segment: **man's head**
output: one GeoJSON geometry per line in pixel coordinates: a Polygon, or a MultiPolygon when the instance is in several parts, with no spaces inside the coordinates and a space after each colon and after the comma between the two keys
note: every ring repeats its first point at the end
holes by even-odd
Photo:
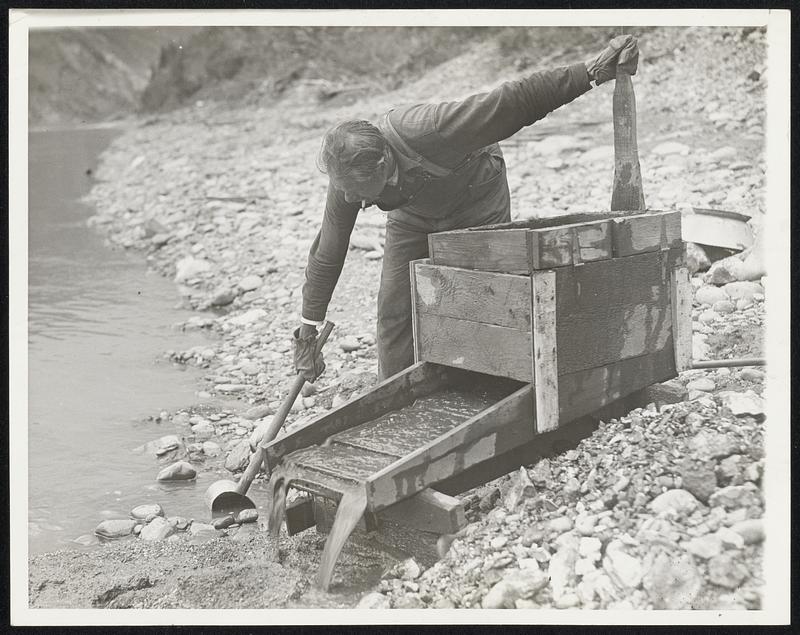
{"type": "Polygon", "coordinates": [[[377,127],[367,121],[360,120],[342,122],[329,130],[324,137],[318,159],[318,168],[329,176],[335,188],[344,191],[347,202],[374,201],[384,188],[394,166],[387,142],[377,127]]]}

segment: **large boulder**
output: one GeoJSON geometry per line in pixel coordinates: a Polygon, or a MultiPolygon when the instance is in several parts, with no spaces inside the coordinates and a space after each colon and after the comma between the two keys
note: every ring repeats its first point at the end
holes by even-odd
{"type": "Polygon", "coordinates": [[[694,297],[697,302],[702,305],[713,305],[718,302],[729,300],[727,293],[722,288],[712,285],[707,285],[707,284],[698,288],[695,292],[694,297]]]}
{"type": "Polygon", "coordinates": [[[129,519],[109,519],[101,522],[95,529],[95,534],[100,537],[106,539],[115,539],[124,537],[133,533],[136,521],[129,519]]]}
{"type": "Polygon", "coordinates": [[[718,285],[723,285],[743,279],[744,271],[744,266],[742,260],[737,256],[729,256],[712,264],[705,277],[707,282],[718,285]]]}
{"type": "Polygon", "coordinates": [[[156,478],[160,481],[190,480],[196,478],[196,470],[191,464],[185,461],[179,461],[168,466],[159,472],[156,478]]]}

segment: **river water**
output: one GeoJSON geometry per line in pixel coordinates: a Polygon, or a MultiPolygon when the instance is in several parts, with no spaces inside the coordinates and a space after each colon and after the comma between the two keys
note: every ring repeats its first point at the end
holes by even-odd
{"type": "Polygon", "coordinates": [[[29,136],[29,349],[29,437],[29,550],[32,554],[68,546],[78,535],[89,533],[105,517],[125,517],[132,506],[145,502],[160,502],[169,513],[186,515],[202,507],[202,488],[193,483],[180,488],[156,486],[155,475],[159,469],[152,456],[132,454],[132,448],[175,430],[169,425],[146,420],[160,411],[191,405],[196,399],[198,370],[177,368],[162,357],[165,350],[187,348],[207,340],[199,334],[188,335],[173,328],[174,323],[187,319],[192,313],[174,308],[179,299],[174,283],[146,270],[143,256],[110,249],[86,222],[92,210],[79,200],[93,184],[86,170],[94,168],[98,155],[117,133],[112,129],[97,129],[33,132],[29,136]]]}

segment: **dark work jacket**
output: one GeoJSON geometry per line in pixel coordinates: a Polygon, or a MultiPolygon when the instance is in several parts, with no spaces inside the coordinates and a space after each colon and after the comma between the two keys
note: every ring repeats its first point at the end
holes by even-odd
{"type": "MultiPolygon", "coordinates": [[[[581,63],[549,71],[537,72],[525,78],[504,83],[490,92],[470,96],[463,100],[436,104],[420,104],[393,109],[379,124],[398,164],[399,180],[397,186],[387,186],[375,202],[378,207],[389,212],[391,218],[426,231],[439,231],[459,226],[458,216],[467,216],[479,206],[489,208],[497,197],[508,195],[502,154],[496,144],[591,89],[585,65],[581,63]],[[394,132],[404,143],[392,142],[394,132]]],[[[342,269],[349,245],[349,239],[361,205],[344,201],[344,193],[329,183],[325,210],[321,228],[312,244],[305,273],[302,314],[307,320],[322,321],[342,269]]]]}

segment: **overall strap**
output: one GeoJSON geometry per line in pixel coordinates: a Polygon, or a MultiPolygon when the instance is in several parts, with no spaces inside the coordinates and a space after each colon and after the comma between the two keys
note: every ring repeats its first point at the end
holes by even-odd
{"type": "Polygon", "coordinates": [[[379,127],[381,131],[389,141],[393,145],[404,155],[415,162],[425,171],[435,177],[440,178],[449,176],[461,168],[473,158],[473,155],[468,155],[467,159],[455,168],[445,168],[429,160],[418,153],[409,146],[396,130],[388,117],[392,111],[390,111],[382,116],[379,127]]]}

